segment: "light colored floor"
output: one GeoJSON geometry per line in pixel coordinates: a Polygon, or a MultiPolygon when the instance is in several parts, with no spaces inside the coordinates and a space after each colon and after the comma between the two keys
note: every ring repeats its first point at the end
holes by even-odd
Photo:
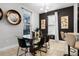
{"type": "Polygon", "coordinates": [[[65,42],[61,41],[57,41],[51,40],[50,43],[50,48],[49,48],[47,53],[45,54],[46,53],[42,53],[43,56],[63,56],[65,52],[64,53],[65,49],[64,50],[65,46],[65,42]]]}
{"type": "MultiPolygon", "coordinates": [[[[45,54],[46,53],[41,53],[43,57],[44,56],[62,56],[67,53],[67,46],[65,41],[58,41],[50,40],[50,48],[49,48],[47,53],[45,54]]],[[[17,51],[17,47],[13,48],[3,51],[0,51],[0,56],[16,56],[17,51]]],[[[38,57],[40,55],[38,51],[37,54],[38,57]]],[[[72,54],[71,52],[72,55],[76,55],[78,53],[72,54]]]]}

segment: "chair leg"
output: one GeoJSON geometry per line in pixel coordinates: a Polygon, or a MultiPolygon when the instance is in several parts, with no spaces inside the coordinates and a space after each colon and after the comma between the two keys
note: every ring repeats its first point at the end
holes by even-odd
{"type": "Polygon", "coordinates": [[[47,42],[46,44],[46,52],[47,54],[48,47],[47,46],[47,42]]]}
{"type": "Polygon", "coordinates": [[[70,46],[68,44],[68,56],[70,56],[70,46]]]}
{"type": "Polygon", "coordinates": [[[25,57],[27,52],[27,47],[25,50],[25,57]]]}
{"type": "Polygon", "coordinates": [[[41,51],[40,52],[40,56],[42,56],[41,51]]]}
{"type": "Polygon", "coordinates": [[[78,57],[79,55],[79,49],[78,51],[78,57]]]}
{"type": "Polygon", "coordinates": [[[64,56],[70,56],[70,46],[68,44],[68,54],[64,54],[64,56]]]}
{"type": "Polygon", "coordinates": [[[50,49],[50,42],[48,42],[48,49],[50,49]]]}
{"type": "Polygon", "coordinates": [[[17,57],[19,53],[19,48],[21,47],[18,47],[17,53],[17,57]]]}

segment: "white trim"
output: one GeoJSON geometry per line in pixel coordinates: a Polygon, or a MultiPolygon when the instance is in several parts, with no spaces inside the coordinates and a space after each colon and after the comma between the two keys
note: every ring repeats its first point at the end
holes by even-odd
{"type": "Polygon", "coordinates": [[[56,26],[55,30],[56,28],[55,36],[55,40],[58,41],[59,41],[59,36],[58,32],[59,34],[58,27],[58,12],[55,12],[56,24],[56,26]]]}
{"type": "Polygon", "coordinates": [[[78,14],[78,4],[76,2],[74,5],[74,12],[73,10],[74,14],[74,32],[77,33],[77,26],[78,14]]]}
{"type": "Polygon", "coordinates": [[[13,48],[19,45],[16,45],[18,44],[14,45],[13,45],[2,48],[0,48],[0,51],[4,51],[8,49],[13,48]]]}

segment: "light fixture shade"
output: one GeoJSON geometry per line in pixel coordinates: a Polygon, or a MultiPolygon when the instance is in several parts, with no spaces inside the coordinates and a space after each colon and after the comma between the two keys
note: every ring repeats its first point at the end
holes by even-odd
{"type": "Polygon", "coordinates": [[[7,12],[7,16],[6,14],[8,22],[14,25],[16,25],[20,23],[21,21],[21,15],[19,14],[20,13],[15,10],[10,10],[8,11],[7,12]]]}
{"type": "Polygon", "coordinates": [[[1,20],[3,16],[3,12],[1,8],[0,9],[0,20],[1,20]]]}

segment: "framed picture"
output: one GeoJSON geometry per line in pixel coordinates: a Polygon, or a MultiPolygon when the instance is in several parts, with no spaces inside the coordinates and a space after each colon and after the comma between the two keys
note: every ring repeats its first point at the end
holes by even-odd
{"type": "Polygon", "coordinates": [[[41,22],[41,29],[45,29],[46,22],[45,19],[42,19],[41,22]]]}
{"type": "Polygon", "coordinates": [[[3,12],[1,8],[0,9],[0,20],[1,20],[3,16],[3,12]]]}
{"type": "Polygon", "coordinates": [[[68,16],[62,16],[61,19],[61,29],[68,29],[68,16]]]}
{"type": "Polygon", "coordinates": [[[15,10],[8,10],[7,12],[7,16],[6,14],[8,22],[11,24],[16,25],[20,23],[21,21],[21,15],[19,14],[20,13],[15,10]]]}

